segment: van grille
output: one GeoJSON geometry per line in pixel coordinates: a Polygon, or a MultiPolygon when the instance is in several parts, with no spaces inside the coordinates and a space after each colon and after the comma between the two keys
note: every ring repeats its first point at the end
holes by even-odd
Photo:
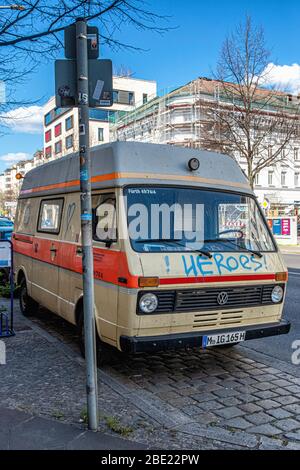
{"type": "Polygon", "coordinates": [[[243,313],[242,309],[237,311],[223,311],[205,314],[195,314],[193,328],[198,328],[202,327],[215,326],[217,325],[222,326],[233,325],[237,325],[242,322],[243,318],[243,313]]]}
{"type": "MultiPolygon", "coordinates": [[[[273,304],[270,296],[275,285],[268,285],[243,286],[228,288],[215,288],[189,289],[173,291],[169,290],[158,290],[153,292],[158,298],[158,307],[154,313],[175,312],[190,312],[195,311],[199,312],[213,310],[223,310],[235,308],[242,308],[262,305],[273,304]],[[228,298],[226,304],[220,305],[217,300],[220,293],[226,293],[228,298]]],[[[140,298],[147,291],[140,291],[138,298],[138,303],[140,298]]],[[[138,306],[138,313],[144,313],[140,311],[138,306]]],[[[283,283],[280,287],[284,288],[283,283]]]]}

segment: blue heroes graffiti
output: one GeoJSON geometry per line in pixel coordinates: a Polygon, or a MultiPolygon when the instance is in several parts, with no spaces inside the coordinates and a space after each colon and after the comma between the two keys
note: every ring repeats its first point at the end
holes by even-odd
{"type": "Polygon", "coordinates": [[[212,259],[203,258],[201,255],[182,255],[182,258],[184,270],[187,277],[192,276],[200,276],[198,275],[206,276],[218,274],[221,275],[231,273],[240,270],[247,272],[256,272],[266,268],[265,257],[258,259],[253,255],[242,254],[236,255],[231,255],[226,257],[221,253],[214,253],[212,259]]]}

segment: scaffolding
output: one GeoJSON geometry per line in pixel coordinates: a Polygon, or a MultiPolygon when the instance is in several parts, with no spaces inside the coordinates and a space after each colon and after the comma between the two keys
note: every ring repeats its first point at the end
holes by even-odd
{"type": "MultiPolygon", "coordinates": [[[[201,77],[184,86],[162,94],[162,96],[153,99],[147,103],[124,115],[116,118],[116,122],[111,131],[113,140],[134,140],[145,142],[168,144],[233,154],[230,142],[226,140],[226,130],[222,124],[220,117],[226,113],[234,113],[239,103],[233,91],[231,97],[223,92],[220,82],[203,77],[201,77]]],[[[280,105],[283,113],[291,113],[291,102],[286,102],[286,95],[275,96],[276,106],[280,105]]],[[[271,119],[274,106],[270,103],[269,108],[264,110],[265,115],[269,113],[271,119]]],[[[259,113],[259,100],[257,107],[259,113]]],[[[276,136],[272,136],[273,141],[276,136]]]]}

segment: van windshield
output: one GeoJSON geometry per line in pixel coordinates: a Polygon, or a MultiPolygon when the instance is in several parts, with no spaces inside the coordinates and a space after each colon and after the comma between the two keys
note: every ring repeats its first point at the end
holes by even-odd
{"type": "Polygon", "coordinates": [[[213,252],[236,252],[251,251],[257,253],[275,251],[274,243],[266,222],[254,197],[246,195],[221,191],[213,191],[205,189],[195,189],[179,187],[169,187],[147,186],[135,187],[124,187],[124,193],[129,235],[132,247],[137,252],[199,251],[205,254],[213,252]]]}

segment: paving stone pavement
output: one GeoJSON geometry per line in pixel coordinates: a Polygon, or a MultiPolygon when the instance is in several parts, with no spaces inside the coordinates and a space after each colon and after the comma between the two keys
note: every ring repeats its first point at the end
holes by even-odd
{"type": "MultiPolygon", "coordinates": [[[[234,348],[184,351],[134,356],[114,355],[113,364],[98,371],[99,387],[100,430],[114,435],[110,424],[112,417],[118,424],[120,434],[149,448],[199,449],[226,448],[235,449],[252,448],[300,449],[300,369],[253,351],[239,346],[234,348]]],[[[85,410],[85,373],[84,362],[79,355],[75,328],[45,310],[40,310],[32,319],[24,319],[16,308],[16,336],[5,340],[7,349],[7,364],[0,367],[0,383],[1,407],[22,410],[37,416],[50,418],[62,422],[84,425],[79,421],[85,410]]]]}

